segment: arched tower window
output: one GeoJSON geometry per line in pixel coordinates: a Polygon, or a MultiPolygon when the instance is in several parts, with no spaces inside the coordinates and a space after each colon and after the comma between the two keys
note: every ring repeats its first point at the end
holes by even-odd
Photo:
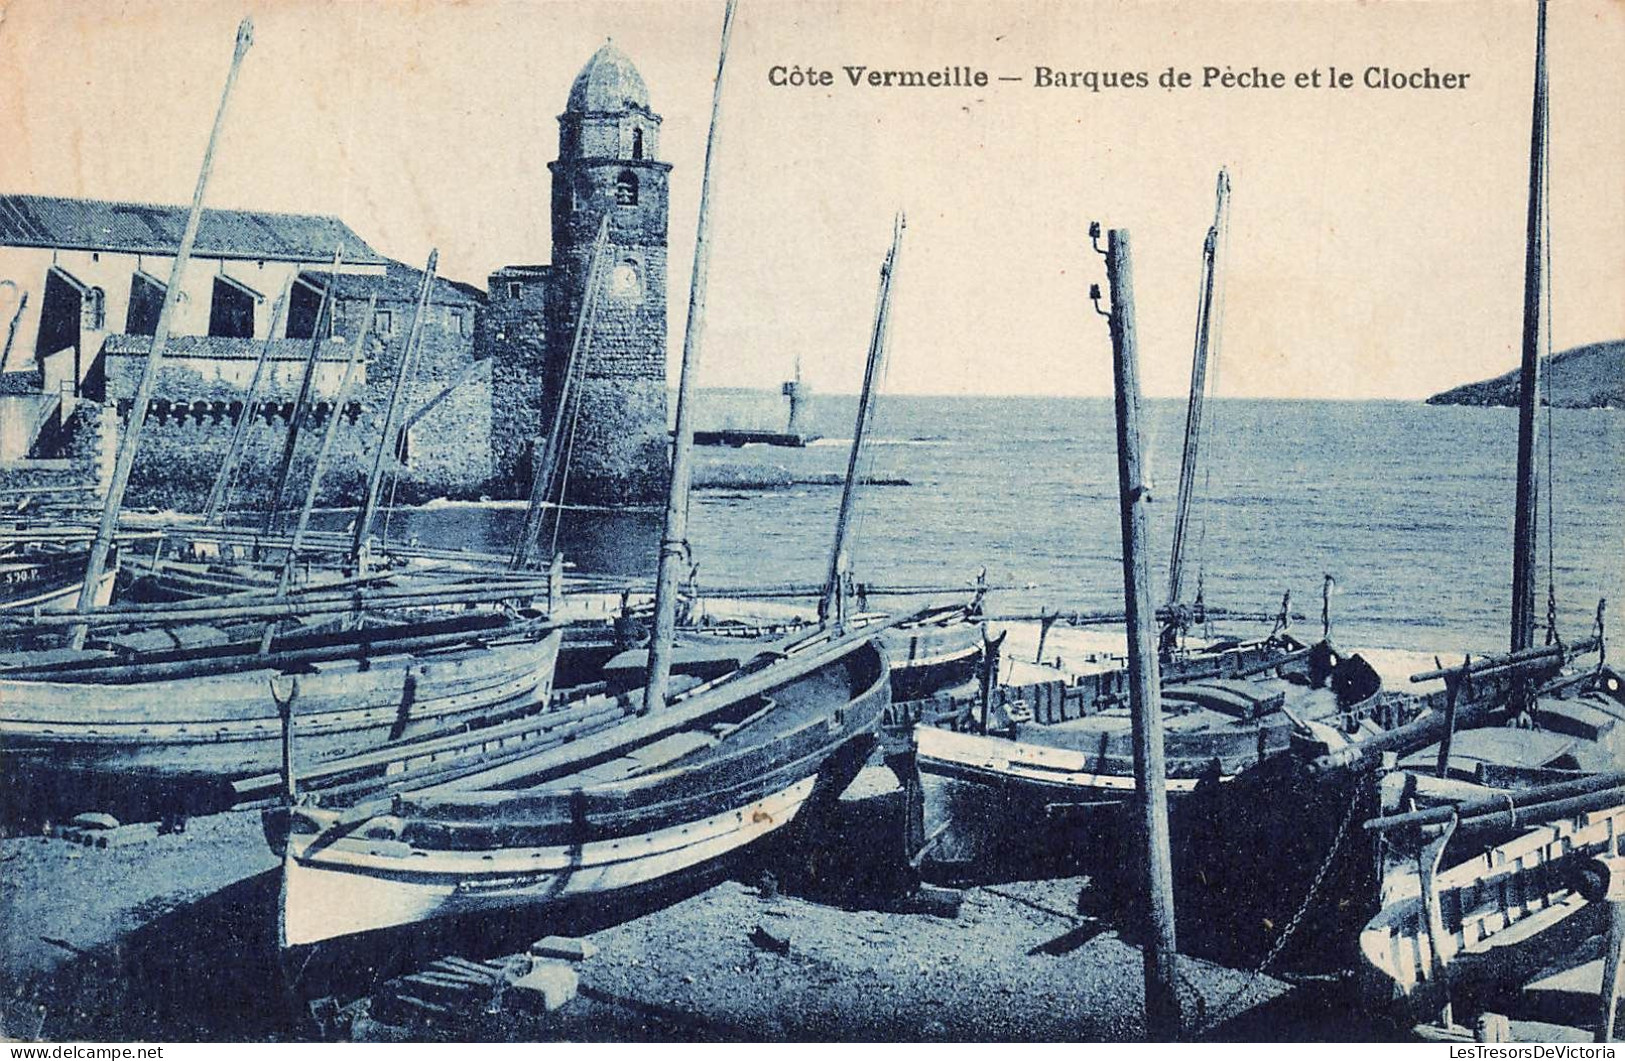
{"type": "Polygon", "coordinates": [[[85,293],[82,310],[83,326],[90,330],[102,330],[105,326],[105,294],[103,289],[99,287],[92,287],[85,293]]]}
{"type": "Polygon", "coordinates": [[[644,134],[641,127],[634,127],[632,134],[631,157],[635,160],[640,160],[644,158],[644,134]]]}
{"type": "Polygon", "coordinates": [[[620,173],[615,182],[615,190],[616,202],[618,206],[637,206],[639,193],[637,177],[629,170],[620,173]]]}

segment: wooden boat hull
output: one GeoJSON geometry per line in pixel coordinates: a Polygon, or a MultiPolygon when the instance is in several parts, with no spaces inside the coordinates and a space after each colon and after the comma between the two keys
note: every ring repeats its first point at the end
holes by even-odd
{"type": "Polygon", "coordinates": [[[938,624],[904,625],[883,632],[879,638],[892,664],[892,697],[896,702],[922,699],[942,690],[966,684],[976,679],[984,648],[984,628],[980,622],[963,620],[938,624]]]}
{"type": "MultiPolygon", "coordinates": [[[[83,574],[87,563],[86,557],[81,553],[30,561],[0,564],[0,611],[64,613],[75,610],[84,584],[83,574]]],[[[95,604],[100,608],[110,602],[118,574],[116,553],[107,570],[99,580],[95,604]]]]}
{"type": "Polygon", "coordinates": [[[473,851],[437,872],[427,873],[393,865],[383,856],[374,857],[364,871],[343,870],[300,860],[300,845],[291,844],[284,864],[283,941],[287,948],[450,916],[475,914],[601,895],[650,883],[703,865],[763,838],[795,821],[813,791],[817,778],[808,776],[773,794],[733,810],[623,839],[509,851],[498,861],[473,851]]]}
{"type": "Polygon", "coordinates": [[[545,635],[423,653],[317,661],[293,676],[268,668],[128,683],[0,679],[0,752],[14,793],[26,804],[38,789],[70,790],[81,783],[108,800],[120,789],[142,790],[144,803],[172,789],[176,801],[189,802],[181,790],[192,784],[218,795],[232,778],[281,770],[284,729],[276,696],[293,694],[294,771],[325,759],[513,710],[528,710],[547,702],[560,635],[554,630],[545,635]]]}
{"type": "Polygon", "coordinates": [[[1403,874],[1390,871],[1383,881],[1383,906],[1359,934],[1360,951],[1366,962],[1404,996],[1479,973],[1505,972],[1519,966],[1518,950],[1539,947],[1536,937],[1584,911],[1590,904],[1574,888],[1562,866],[1602,854],[1615,854],[1625,834],[1625,805],[1538,826],[1438,873],[1428,888],[1419,869],[1403,874]]]}
{"type": "MultiPolygon", "coordinates": [[[[712,864],[796,823],[821,791],[840,791],[871,752],[890,691],[883,653],[857,638],[843,655],[804,678],[823,703],[814,710],[775,719],[791,709],[768,699],[762,709],[763,726],[780,722],[768,743],[750,743],[748,726],[734,741],[715,742],[714,753],[611,781],[595,781],[604,767],[589,764],[537,788],[483,790],[470,786],[401,794],[388,812],[357,822],[296,811],[284,858],[283,944],[290,949],[451,916],[535,908],[645,889],[712,864]],[[835,682],[847,683],[846,691],[831,699],[835,682]]],[[[652,727],[659,716],[646,716],[625,725],[652,727]]],[[[666,739],[698,735],[679,730],[666,739]]]]}

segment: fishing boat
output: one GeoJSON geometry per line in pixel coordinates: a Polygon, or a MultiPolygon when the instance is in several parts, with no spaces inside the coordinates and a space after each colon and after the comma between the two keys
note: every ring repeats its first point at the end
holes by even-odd
{"type": "MultiPolygon", "coordinates": [[[[1394,722],[1394,705],[1381,697],[1381,679],[1362,657],[1345,655],[1330,640],[1328,613],[1320,641],[1307,645],[1289,633],[1289,601],[1265,638],[1184,644],[1191,625],[1208,613],[1199,576],[1194,601],[1182,601],[1186,532],[1194,496],[1208,364],[1217,342],[1218,268],[1227,230],[1229,179],[1223,170],[1217,178],[1214,222],[1206,234],[1186,435],[1160,649],[1168,793],[1177,800],[1190,796],[1203,783],[1224,783],[1306,738],[1340,744],[1363,738],[1394,722]]],[[[932,860],[965,868],[1023,859],[1032,847],[1055,853],[1066,846],[1051,842],[1057,814],[1072,818],[1117,807],[1135,796],[1133,731],[1128,694],[1128,671],[1120,660],[1108,660],[1055,678],[1034,703],[1002,696],[972,717],[954,714],[915,728],[919,765],[926,782],[927,834],[935,837],[932,860]]]]}
{"type": "MultiPolygon", "coordinates": [[[[1585,888],[1584,869],[1595,856],[1616,856],[1625,804],[1625,688],[1618,673],[1604,664],[1601,604],[1592,638],[1566,644],[1557,631],[1555,570],[1549,569],[1546,645],[1536,646],[1535,578],[1539,567],[1537,445],[1544,361],[1549,359],[1549,305],[1546,287],[1547,151],[1546,3],[1542,0],[1537,15],[1513,552],[1511,652],[1439,670],[1455,691],[1489,680],[1499,684],[1492,711],[1474,725],[1450,723],[1382,780],[1382,814],[1364,823],[1367,832],[1381,841],[1379,905],[1360,933],[1360,954],[1382,986],[1378,999],[1404,1012],[1449,1020],[1457,994],[1503,983],[1575,947],[1606,891],[1585,888]],[[1583,653],[1597,652],[1597,664],[1578,671],[1566,669],[1583,653]]],[[[1613,932],[1607,992],[1616,984],[1622,938],[1613,932]]],[[[1614,1004],[1609,997],[1598,1038],[1611,1042],[1614,1004]]]]}
{"type": "MultiPolygon", "coordinates": [[[[1542,691],[1540,701],[1546,711],[1604,720],[1608,740],[1594,740],[1581,732],[1569,736],[1571,764],[1591,769],[1552,770],[1547,776],[1561,779],[1515,789],[1458,783],[1450,793],[1456,799],[1368,821],[1367,830],[1385,837],[1394,853],[1383,869],[1381,907],[1359,934],[1362,958],[1406,997],[1429,985],[1448,993],[1450,984],[1526,973],[1550,957],[1552,940],[1536,939],[1587,910],[1600,895],[1588,894],[1582,873],[1589,858],[1616,855],[1625,827],[1625,775],[1618,770],[1619,756],[1605,750],[1625,726],[1625,683],[1610,667],[1566,679],[1542,691]],[[1475,853],[1462,858],[1463,846],[1475,853]]],[[[1418,806],[1403,790],[1416,785],[1417,776],[1399,771],[1386,778],[1389,805],[1418,806]]],[[[1527,736],[1541,733],[1499,728],[1485,732],[1527,736]]]]}
{"type": "MultiPolygon", "coordinates": [[[[683,879],[794,823],[821,792],[837,793],[868,759],[890,697],[887,658],[874,641],[886,623],[849,631],[833,626],[755,654],[748,662],[685,692],[673,677],[679,568],[686,556],[686,517],[693,443],[691,385],[699,350],[707,257],[710,151],[702,181],[691,296],[678,393],[670,488],[657,576],[652,633],[641,697],[641,714],[571,740],[427,787],[402,786],[387,797],[343,808],[297,804],[289,809],[284,859],[281,934],[285,948],[296,949],[455,915],[542,909],[565,901],[620,897],[631,891],[683,879]]],[[[730,0],[724,19],[711,122],[714,140],[733,5],[730,0]]]]}
{"type": "MultiPolygon", "coordinates": [[[[82,594],[87,556],[83,549],[24,547],[0,554],[0,611],[28,612],[37,609],[47,612],[72,611],[82,594]]],[[[108,564],[108,568],[100,577],[94,599],[98,607],[110,603],[118,574],[118,560],[115,552],[108,564]]]]}
{"type": "Polygon", "coordinates": [[[15,653],[0,660],[0,752],[12,798],[36,812],[102,810],[130,820],[221,810],[232,804],[229,785],[234,778],[281,768],[288,725],[295,733],[295,768],[415,735],[436,732],[546,706],[560,635],[546,622],[479,614],[471,618],[298,633],[276,637],[265,652],[257,634],[233,641],[225,630],[194,625],[171,628],[158,637],[112,636],[78,652],[15,653]],[[157,640],[181,647],[151,650],[157,640]]]}
{"type": "MultiPolygon", "coordinates": [[[[317,452],[311,480],[277,580],[267,593],[139,608],[98,609],[95,591],[110,572],[123,502],[201,219],[207,182],[233,86],[253,38],[251,19],[238,27],[233,58],[186,222],[118,449],[98,526],[83,559],[83,584],[71,616],[0,614],[0,621],[44,636],[65,630],[67,642],[0,655],[0,746],[8,812],[38,815],[91,811],[170,818],[229,807],[231,779],[282,765],[290,774],[305,762],[411,736],[547,706],[560,637],[546,618],[518,611],[451,617],[432,614],[438,606],[510,601],[523,595],[517,585],[434,587],[368,595],[357,590],[289,598],[291,576],[340,419],[331,416],[317,452]]],[[[374,314],[368,312],[339,386],[339,405],[358,374],[374,314]]],[[[311,378],[320,345],[313,340],[294,420],[308,414],[311,378]]],[[[271,513],[279,516],[295,439],[291,425],[271,513]]]]}
{"type": "MultiPolygon", "coordinates": [[[[1062,859],[1092,856],[1056,843],[1058,826],[1077,825],[1081,844],[1135,796],[1132,722],[1128,699],[1128,671],[1110,661],[1057,682],[1032,686],[1033,696],[990,705],[983,722],[973,717],[959,729],[920,724],[913,729],[925,791],[926,834],[933,837],[930,859],[942,869],[974,874],[979,863],[995,866],[1040,852],[1062,859]]],[[[1401,708],[1382,695],[1380,681],[1359,656],[1345,658],[1325,640],[1306,646],[1288,636],[1276,636],[1163,661],[1162,688],[1167,791],[1175,806],[1208,785],[1225,784],[1306,739],[1340,744],[1381,731],[1401,708]]]]}
{"type": "Polygon", "coordinates": [[[284,862],[283,943],[287,948],[452,915],[537,907],[587,896],[604,897],[699,869],[792,824],[819,790],[839,792],[867,759],[889,697],[886,659],[867,634],[831,638],[822,634],[672,700],[668,707],[547,751],[436,787],[396,793],[381,806],[349,810],[295,807],[284,862]]]}

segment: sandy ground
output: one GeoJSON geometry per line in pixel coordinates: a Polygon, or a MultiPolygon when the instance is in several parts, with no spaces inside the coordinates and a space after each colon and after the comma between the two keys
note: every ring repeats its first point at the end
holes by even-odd
{"type": "MultiPolygon", "coordinates": [[[[1077,914],[1082,877],[971,888],[957,919],[833,906],[782,893],[763,898],[757,885],[730,878],[668,906],[587,934],[601,951],[581,966],[582,992],[545,1032],[569,1039],[841,1040],[904,1039],[1135,1039],[1141,1035],[1141,953],[1108,924],[1077,914]],[[750,939],[759,924],[790,940],[788,954],[765,950],[750,939]]],[[[283,993],[273,945],[277,891],[275,861],[261,839],[257,815],[239,813],[194,820],[185,833],[122,849],[92,850],[34,836],[0,841],[5,891],[0,903],[0,993],[4,1035],[19,1039],[283,1039],[311,1034],[283,993]]],[[[1245,988],[1247,1009],[1283,996],[1283,984],[1182,958],[1182,996],[1192,1024],[1204,1024],[1245,988]]],[[[512,940],[463,938],[452,951],[477,959],[513,951],[512,940]]],[[[465,1027],[443,1032],[451,1037],[501,1033],[465,1027]]]]}

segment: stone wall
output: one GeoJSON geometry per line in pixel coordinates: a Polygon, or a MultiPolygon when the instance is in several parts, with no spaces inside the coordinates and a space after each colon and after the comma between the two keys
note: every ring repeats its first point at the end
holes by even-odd
{"type": "Polygon", "coordinates": [[[88,402],[78,402],[70,413],[61,433],[62,445],[52,459],[29,459],[0,463],[0,490],[54,489],[90,487],[88,491],[73,494],[75,499],[103,498],[110,480],[117,439],[108,428],[109,419],[100,405],[88,402]]]}
{"type": "Polygon", "coordinates": [[[545,266],[512,266],[494,272],[489,279],[489,291],[476,336],[475,357],[490,361],[491,411],[491,493],[506,498],[528,497],[532,474],[531,462],[534,439],[545,437],[550,427],[548,395],[556,383],[550,377],[548,314],[551,270],[545,266]]]}
{"type": "MultiPolygon", "coordinates": [[[[438,497],[472,498],[484,495],[491,472],[492,393],[489,366],[473,362],[472,349],[479,322],[474,306],[431,305],[425,318],[417,361],[401,400],[396,424],[402,425],[432,399],[441,397],[407,432],[406,461],[394,493],[400,503],[415,503],[438,497]]],[[[242,410],[243,389],[233,382],[240,372],[222,374],[207,357],[166,357],[141,441],[125,504],[132,507],[200,511],[221,465],[242,410]]],[[[370,331],[364,369],[358,369],[343,409],[317,500],[319,506],[349,505],[358,501],[381,442],[383,420],[414,305],[398,300],[377,303],[394,314],[393,335],[370,331]]],[[[278,370],[267,374],[235,478],[231,504],[234,510],[260,510],[268,504],[310,343],[303,340],[279,340],[273,345],[278,370]]],[[[298,439],[285,503],[297,507],[303,500],[318,447],[332,415],[338,384],[368,309],[366,300],[341,300],[335,305],[334,329],[338,337],[324,341],[312,410],[298,439]]],[[[121,425],[127,423],[140,357],[108,357],[109,395],[121,425]]],[[[224,349],[224,344],[260,345],[246,340],[208,340],[227,356],[244,352],[224,349]]]]}

